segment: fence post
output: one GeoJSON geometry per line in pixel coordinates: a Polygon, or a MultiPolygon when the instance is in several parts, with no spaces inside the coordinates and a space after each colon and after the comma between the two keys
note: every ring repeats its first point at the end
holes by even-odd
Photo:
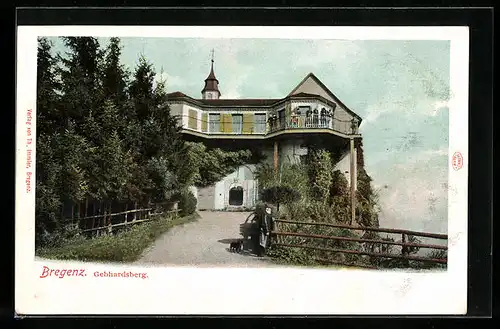
{"type": "MultiPolygon", "coordinates": [[[[102,225],[99,227],[104,227],[106,226],[106,222],[107,210],[104,210],[104,216],[102,220],[102,225]]],[[[103,233],[105,232],[100,232],[103,233]]]]}
{"type": "MultiPolygon", "coordinates": [[[[409,255],[409,251],[407,246],[402,246],[402,256],[404,256],[404,257],[409,255]]],[[[402,243],[406,243],[407,241],[406,236],[407,235],[403,233],[402,236],[402,243]]],[[[406,266],[410,265],[409,264],[409,261],[406,257],[403,261],[406,266]]]]}
{"type": "Polygon", "coordinates": [[[134,210],[135,210],[134,212],[133,221],[136,221],[137,217],[137,202],[135,202],[134,205],[134,210]]]}
{"type": "Polygon", "coordinates": [[[108,222],[108,234],[111,235],[112,235],[112,230],[111,215],[108,222]]]}
{"type": "MultiPolygon", "coordinates": [[[[407,248],[406,246],[402,246],[402,255],[405,256],[407,255],[407,248]]],[[[402,236],[402,243],[406,243],[406,234],[403,233],[402,236]]]]}

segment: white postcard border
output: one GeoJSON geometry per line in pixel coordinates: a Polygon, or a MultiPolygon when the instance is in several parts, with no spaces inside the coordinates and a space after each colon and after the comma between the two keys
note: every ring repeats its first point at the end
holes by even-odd
{"type": "MultiPolygon", "coordinates": [[[[285,314],[465,314],[467,301],[467,191],[468,169],[468,94],[469,36],[467,27],[225,27],[57,26],[19,26],[17,30],[16,157],[15,286],[15,309],[18,314],[285,314]],[[448,233],[449,237],[448,270],[442,273],[425,272],[411,273],[392,271],[286,269],[188,268],[143,267],[34,260],[35,163],[36,151],[33,145],[31,191],[26,193],[27,131],[27,110],[32,109],[32,117],[36,118],[36,57],[38,36],[64,36],[88,36],[186,37],[255,38],[354,39],[377,40],[451,40],[450,85],[452,95],[449,114],[449,156],[448,233]],[[92,272],[100,270],[121,270],[147,271],[149,279],[124,281],[116,279],[105,280],[91,277],[92,272]],[[90,276],[59,279],[54,277],[43,279],[39,278],[43,266],[73,269],[85,268],[90,276]],[[456,151],[463,155],[463,169],[456,171],[451,164],[451,157],[456,151]]],[[[36,143],[36,124],[34,118],[31,127],[32,143],[36,143]]]]}

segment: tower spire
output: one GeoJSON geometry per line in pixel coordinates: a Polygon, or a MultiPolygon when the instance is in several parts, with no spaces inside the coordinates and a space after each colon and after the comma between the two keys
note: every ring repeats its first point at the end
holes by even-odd
{"type": "Polygon", "coordinates": [[[218,86],[219,83],[215,76],[213,65],[214,63],[214,49],[212,49],[211,52],[211,69],[209,75],[205,80],[205,85],[202,91],[203,100],[204,99],[218,99],[220,96],[220,92],[218,86]]]}

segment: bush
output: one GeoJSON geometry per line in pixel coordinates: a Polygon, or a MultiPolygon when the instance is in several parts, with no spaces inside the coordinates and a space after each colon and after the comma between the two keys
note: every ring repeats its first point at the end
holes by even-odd
{"type": "Polygon", "coordinates": [[[196,216],[192,215],[187,217],[176,217],[178,216],[160,218],[154,221],[138,224],[126,229],[114,235],[106,235],[90,239],[81,239],[68,242],[61,246],[50,248],[43,248],[37,251],[37,256],[50,259],[67,260],[94,261],[129,262],[137,260],[142,254],[144,250],[148,247],[161,235],[174,226],[190,222],[196,220],[196,216]]]}
{"type": "Polygon", "coordinates": [[[185,216],[193,214],[196,210],[197,203],[197,199],[191,191],[189,191],[182,194],[181,194],[179,202],[180,214],[181,216],[185,216]]]}
{"type": "Polygon", "coordinates": [[[261,193],[261,201],[276,204],[282,203],[289,204],[300,200],[301,196],[299,192],[288,186],[275,186],[264,189],[261,193]]]}

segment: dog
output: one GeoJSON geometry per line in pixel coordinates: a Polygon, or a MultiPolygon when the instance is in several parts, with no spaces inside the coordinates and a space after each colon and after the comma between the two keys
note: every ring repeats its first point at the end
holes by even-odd
{"type": "Polygon", "coordinates": [[[230,248],[229,248],[231,252],[233,252],[240,253],[242,249],[243,241],[243,240],[239,239],[241,240],[237,240],[230,243],[230,248]]]}

